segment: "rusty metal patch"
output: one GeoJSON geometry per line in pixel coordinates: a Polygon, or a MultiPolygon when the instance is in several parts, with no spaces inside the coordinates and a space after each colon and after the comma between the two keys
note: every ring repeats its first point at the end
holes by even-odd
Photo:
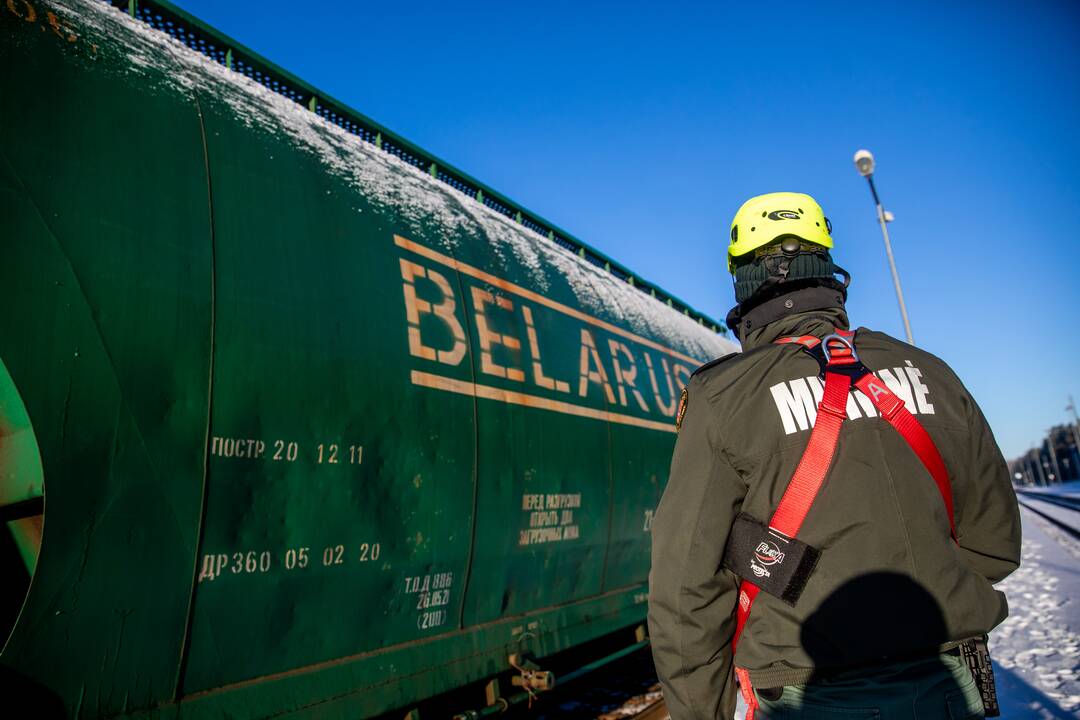
{"type": "Polygon", "coordinates": [[[688,392],[685,386],[682,390],[675,421],[676,431],[681,430],[682,423],[687,409],[688,401],[688,392]]]}

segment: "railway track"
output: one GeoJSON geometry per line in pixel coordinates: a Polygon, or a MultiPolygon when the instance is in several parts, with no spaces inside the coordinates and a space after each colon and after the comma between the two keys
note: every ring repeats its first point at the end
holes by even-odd
{"type": "Polygon", "coordinates": [[[1080,510],[1080,497],[1076,497],[1067,495],[1057,495],[1046,493],[1023,490],[1019,490],[1018,494],[1023,496],[1040,500],[1052,504],[1074,510],[1080,510]]]}
{"type": "Polygon", "coordinates": [[[596,720],[669,720],[669,714],[662,696],[659,683],[644,694],[630,698],[623,706],[612,711],[606,712],[598,716],[596,720]]]}
{"type": "Polygon", "coordinates": [[[1061,530],[1074,539],[1080,540],[1080,530],[1078,526],[1080,519],[1080,498],[1017,489],[1018,501],[1021,505],[1061,530]],[[1063,514],[1059,511],[1052,511],[1051,508],[1063,508],[1072,512],[1063,514]]]}
{"type": "MultiPolygon", "coordinates": [[[[585,674],[578,672],[560,672],[559,667],[552,665],[556,680],[553,689],[536,694],[532,701],[516,703],[502,711],[496,710],[491,715],[507,720],[667,720],[669,716],[664,704],[650,649],[647,645],[637,647],[618,659],[598,667],[585,674]]],[[[457,717],[462,718],[479,716],[460,712],[457,717]]],[[[431,717],[451,717],[437,712],[431,717]]],[[[427,717],[427,713],[421,712],[421,716],[427,717]]]]}
{"type": "Polygon", "coordinates": [[[638,720],[669,720],[670,716],[667,710],[665,702],[661,699],[635,717],[638,720]]]}

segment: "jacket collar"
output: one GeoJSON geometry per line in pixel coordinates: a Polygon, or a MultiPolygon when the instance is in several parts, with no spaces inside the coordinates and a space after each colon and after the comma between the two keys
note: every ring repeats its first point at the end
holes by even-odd
{"type": "Polygon", "coordinates": [[[752,331],[741,342],[744,351],[770,344],[781,337],[809,335],[820,338],[832,332],[837,328],[848,330],[849,322],[845,309],[841,307],[835,307],[792,314],[777,320],[760,329],[752,331]]]}

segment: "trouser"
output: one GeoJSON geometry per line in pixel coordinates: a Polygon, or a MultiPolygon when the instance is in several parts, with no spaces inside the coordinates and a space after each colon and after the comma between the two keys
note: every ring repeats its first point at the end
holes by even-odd
{"type": "Polygon", "coordinates": [[[834,674],[808,684],[757,691],[760,707],[757,713],[758,720],[959,720],[980,719],[984,717],[982,701],[974,680],[962,657],[954,653],[945,653],[916,660],[876,665],[866,670],[850,670],[834,674]]]}

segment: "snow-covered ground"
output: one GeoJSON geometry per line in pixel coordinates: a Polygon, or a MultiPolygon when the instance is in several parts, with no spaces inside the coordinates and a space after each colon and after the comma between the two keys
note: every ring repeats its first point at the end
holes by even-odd
{"type": "Polygon", "coordinates": [[[1007,594],[1010,606],[1010,617],[991,634],[990,645],[1004,718],[1080,718],[1080,543],[1027,509],[1021,508],[1024,538],[1021,567],[997,587],[1007,594]]]}

